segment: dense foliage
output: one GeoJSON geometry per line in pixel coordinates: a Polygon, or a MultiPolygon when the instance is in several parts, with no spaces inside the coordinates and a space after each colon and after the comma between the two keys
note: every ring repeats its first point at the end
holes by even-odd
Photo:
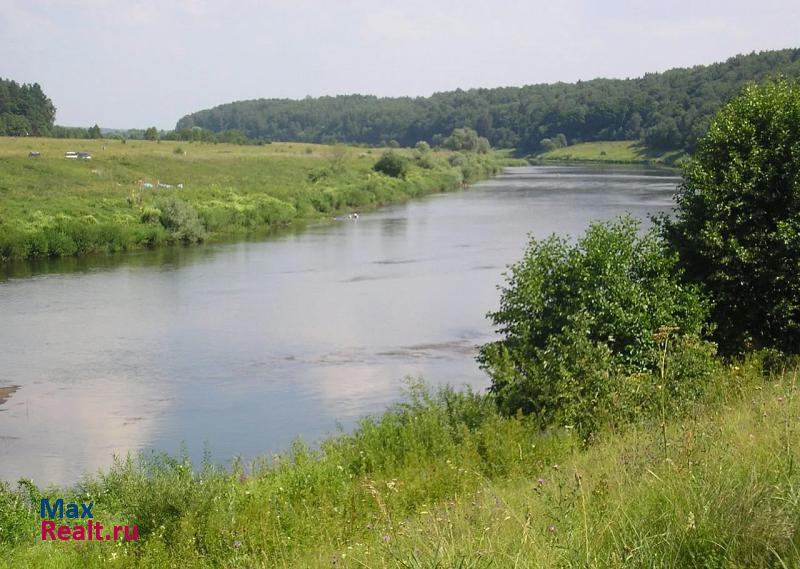
{"type": "Polygon", "coordinates": [[[398,178],[403,178],[408,170],[408,161],[405,157],[390,151],[383,154],[373,167],[376,172],[379,172],[391,177],[398,178]]]}
{"type": "Polygon", "coordinates": [[[532,239],[521,261],[511,267],[498,310],[489,316],[503,339],[483,346],[479,359],[490,375],[499,405],[508,413],[521,412],[534,415],[542,426],[556,424],[574,427],[586,438],[603,422],[624,422],[661,410],[665,402],[671,407],[695,398],[702,390],[704,379],[713,367],[714,347],[701,339],[708,308],[697,287],[683,285],[675,268],[676,256],[666,254],[664,245],[653,230],[640,237],[639,224],[630,217],[613,223],[593,224],[575,245],[557,235],[544,240],[532,239]]]}
{"type": "Polygon", "coordinates": [[[236,102],[197,112],[182,118],[176,126],[180,132],[198,126],[216,132],[237,128],[252,139],[315,142],[346,142],[378,145],[394,140],[407,148],[422,140],[437,144],[455,128],[470,127],[496,147],[516,147],[531,151],[553,148],[559,144],[601,140],[644,140],[648,146],[658,149],[692,148],[697,138],[705,132],[712,116],[749,81],[761,81],[777,73],[800,78],[800,48],[736,56],[723,63],[649,74],[637,79],[597,79],[570,84],[561,83],[437,93],[429,97],[382,98],[358,95],[312,98],[302,100],[266,99],[236,102]]]}
{"type": "Polygon", "coordinates": [[[0,136],[45,136],[50,134],[55,115],[55,108],[50,100],[43,92],[39,84],[19,84],[14,81],[0,78],[0,136]]]}
{"type": "Polygon", "coordinates": [[[751,85],[719,113],[684,172],[685,181],[677,194],[677,211],[674,220],[662,219],[666,237],[680,254],[681,262],[691,280],[704,284],[715,302],[713,313],[720,346],[730,353],[754,347],[772,347],[797,352],[800,348],[800,83],[777,79],[760,87],[751,85]]]}

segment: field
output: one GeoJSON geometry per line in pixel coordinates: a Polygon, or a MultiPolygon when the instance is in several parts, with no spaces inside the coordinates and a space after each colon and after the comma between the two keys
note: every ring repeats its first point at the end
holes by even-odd
{"type": "Polygon", "coordinates": [[[640,143],[632,141],[605,141],[576,144],[536,155],[535,159],[546,160],[628,163],[642,163],[675,164],[685,155],[682,151],[669,151],[663,153],[649,149],[640,143]]]}
{"type": "Polygon", "coordinates": [[[404,177],[390,177],[371,170],[385,149],[299,144],[270,144],[259,146],[143,141],[0,138],[0,260],[67,256],[155,247],[163,244],[190,243],[233,234],[269,230],[310,219],[372,208],[431,192],[453,189],[494,173],[509,158],[499,155],[458,155],[430,151],[423,156],[409,150],[395,151],[407,158],[408,172],[404,177]],[[89,152],[92,160],[65,159],[66,151],[89,152]],[[29,152],[40,152],[40,158],[28,158],[29,152]]]}
{"type": "Polygon", "coordinates": [[[797,567],[800,562],[800,490],[797,370],[767,372],[756,357],[722,369],[703,402],[667,425],[645,422],[620,431],[605,430],[592,446],[583,446],[568,428],[541,432],[523,417],[501,417],[486,397],[449,391],[432,394],[412,385],[407,402],[363,423],[353,434],[327,440],[318,452],[299,443],[287,454],[257,465],[241,465],[228,472],[178,459],[123,460],[111,471],[89,478],[71,490],[40,489],[22,480],[17,489],[0,488],[0,567],[227,567],[476,568],[559,567],[797,567]],[[36,508],[41,496],[94,503],[95,519],[107,524],[138,524],[139,542],[43,543],[37,538],[40,522],[36,508]]]}

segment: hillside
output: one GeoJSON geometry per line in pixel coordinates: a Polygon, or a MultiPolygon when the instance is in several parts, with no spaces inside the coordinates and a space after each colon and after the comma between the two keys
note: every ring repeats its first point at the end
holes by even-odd
{"type": "Polygon", "coordinates": [[[419,140],[434,142],[457,127],[471,126],[497,147],[515,147],[527,151],[536,151],[551,146],[561,133],[567,143],[607,140],[643,140],[649,148],[663,150],[691,149],[697,138],[705,132],[711,117],[750,80],[758,82],[777,74],[800,78],[800,48],[739,55],[721,63],[647,74],[635,79],[596,79],[569,84],[563,83],[445,92],[426,97],[381,98],[363,95],[348,95],[297,100],[267,99],[234,102],[190,114],[177,121],[177,130],[200,127],[213,131],[242,130],[249,138],[310,142],[344,142],[376,145],[395,140],[404,146],[412,146],[419,140]]]}
{"type": "Polygon", "coordinates": [[[674,165],[687,155],[682,150],[657,150],[649,149],[639,141],[599,141],[595,142],[580,143],[543,152],[535,156],[535,160],[582,162],[640,163],[674,165]]]}
{"type": "Polygon", "coordinates": [[[408,168],[403,176],[394,177],[372,171],[383,151],[340,146],[277,144],[254,146],[144,141],[62,140],[26,137],[0,139],[0,260],[67,256],[155,247],[161,244],[197,242],[225,235],[268,230],[305,220],[402,201],[429,192],[458,188],[464,183],[488,176],[509,159],[498,154],[396,151],[408,168]],[[86,151],[92,160],[64,159],[67,151],[86,151]],[[37,158],[29,158],[31,151],[40,153],[37,158]]]}

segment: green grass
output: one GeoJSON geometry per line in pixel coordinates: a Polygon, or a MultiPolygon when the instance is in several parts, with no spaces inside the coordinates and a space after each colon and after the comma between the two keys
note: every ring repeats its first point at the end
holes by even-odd
{"type": "Polygon", "coordinates": [[[637,141],[602,141],[576,144],[536,155],[534,159],[543,160],[627,163],[676,164],[684,155],[682,151],[676,151],[660,152],[649,149],[637,141]]]}
{"type": "Polygon", "coordinates": [[[413,386],[407,402],[365,422],[352,434],[329,440],[317,452],[298,442],[291,452],[271,462],[224,471],[208,465],[193,470],[188,461],[162,458],[121,463],[67,491],[49,490],[45,494],[95,502],[95,516],[100,522],[138,524],[141,541],[117,546],[109,543],[42,543],[36,539],[37,517],[28,504],[35,504],[40,491],[29,485],[0,491],[0,567],[231,567],[471,568],[554,567],[797,567],[800,562],[800,448],[797,444],[800,413],[796,371],[767,376],[755,360],[725,369],[712,384],[703,402],[665,427],[647,421],[620,432],[607,431],[586,449],[568,429],[542,432],[522,417],[501,417],[487,398],[448,390],[435,395],[413,386]]]}
{"type": "Polygon", "coordinates": [[[67,140],[24,138],[0,138],[0,261],[21,258],[54,257],[120,251],[262,231],[348,211],[369,209],[431,192],[449,190],[492,174],[511,159],[504,155],[469,156],[465,164],[452,166],[448,160],[452,153],[433,152],[424,160],[415,159],[414,151],[398,150],[412,162],[406,178],[394,179],[371,171],[383,150],[303,144],[275,144],[256,146],[167,142],[100,140],[67,140]],[[159,199],[177,197],[200,224],[188,235],[159,217],[159,199]],[[66,160],[64,151],[90,151],[93,160],[66,160]],[[173,188],[143,188],[141,182],[171,184],[173,188]],[[28,159],[29,151],[42,152],[40,159],[28,159]]]}

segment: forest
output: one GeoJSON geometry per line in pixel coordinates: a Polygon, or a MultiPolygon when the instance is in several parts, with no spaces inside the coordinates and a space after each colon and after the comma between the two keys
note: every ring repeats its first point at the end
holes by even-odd
{"type": "Polygon", "coordinates": [[[217,133],[242,131],[249,139],[326,143],[338,142],[363,144],[412,146],[421,140],[435,145],[455,128],[471,127],[497,148],[516,148],[529,152],[549,150],[581,142],[605,140],[637,140],[656,150],[694,150],[696,140],[706,132],[712,117],[749,82],[759,83],[771,76],[800,77],[800,48],[736,55],[724,62],[647,74],[640,78],[622,79],[596,79],[574,83],[539,84],[520,87],[485,88],[436,93],[429,97],[378,97],[366,95],[344,95],[302,99],[262,99],[234,102],[189,114],[178,121],[176,131],[180,132],[199,127],[217,133]]]}
{"type": "Polygon", "coordinates": [[[52,102],[43,92],[39,84],[20,84],[12,80],[0,78],[0,136],[51,136],[56,109],[52,102]]]}

